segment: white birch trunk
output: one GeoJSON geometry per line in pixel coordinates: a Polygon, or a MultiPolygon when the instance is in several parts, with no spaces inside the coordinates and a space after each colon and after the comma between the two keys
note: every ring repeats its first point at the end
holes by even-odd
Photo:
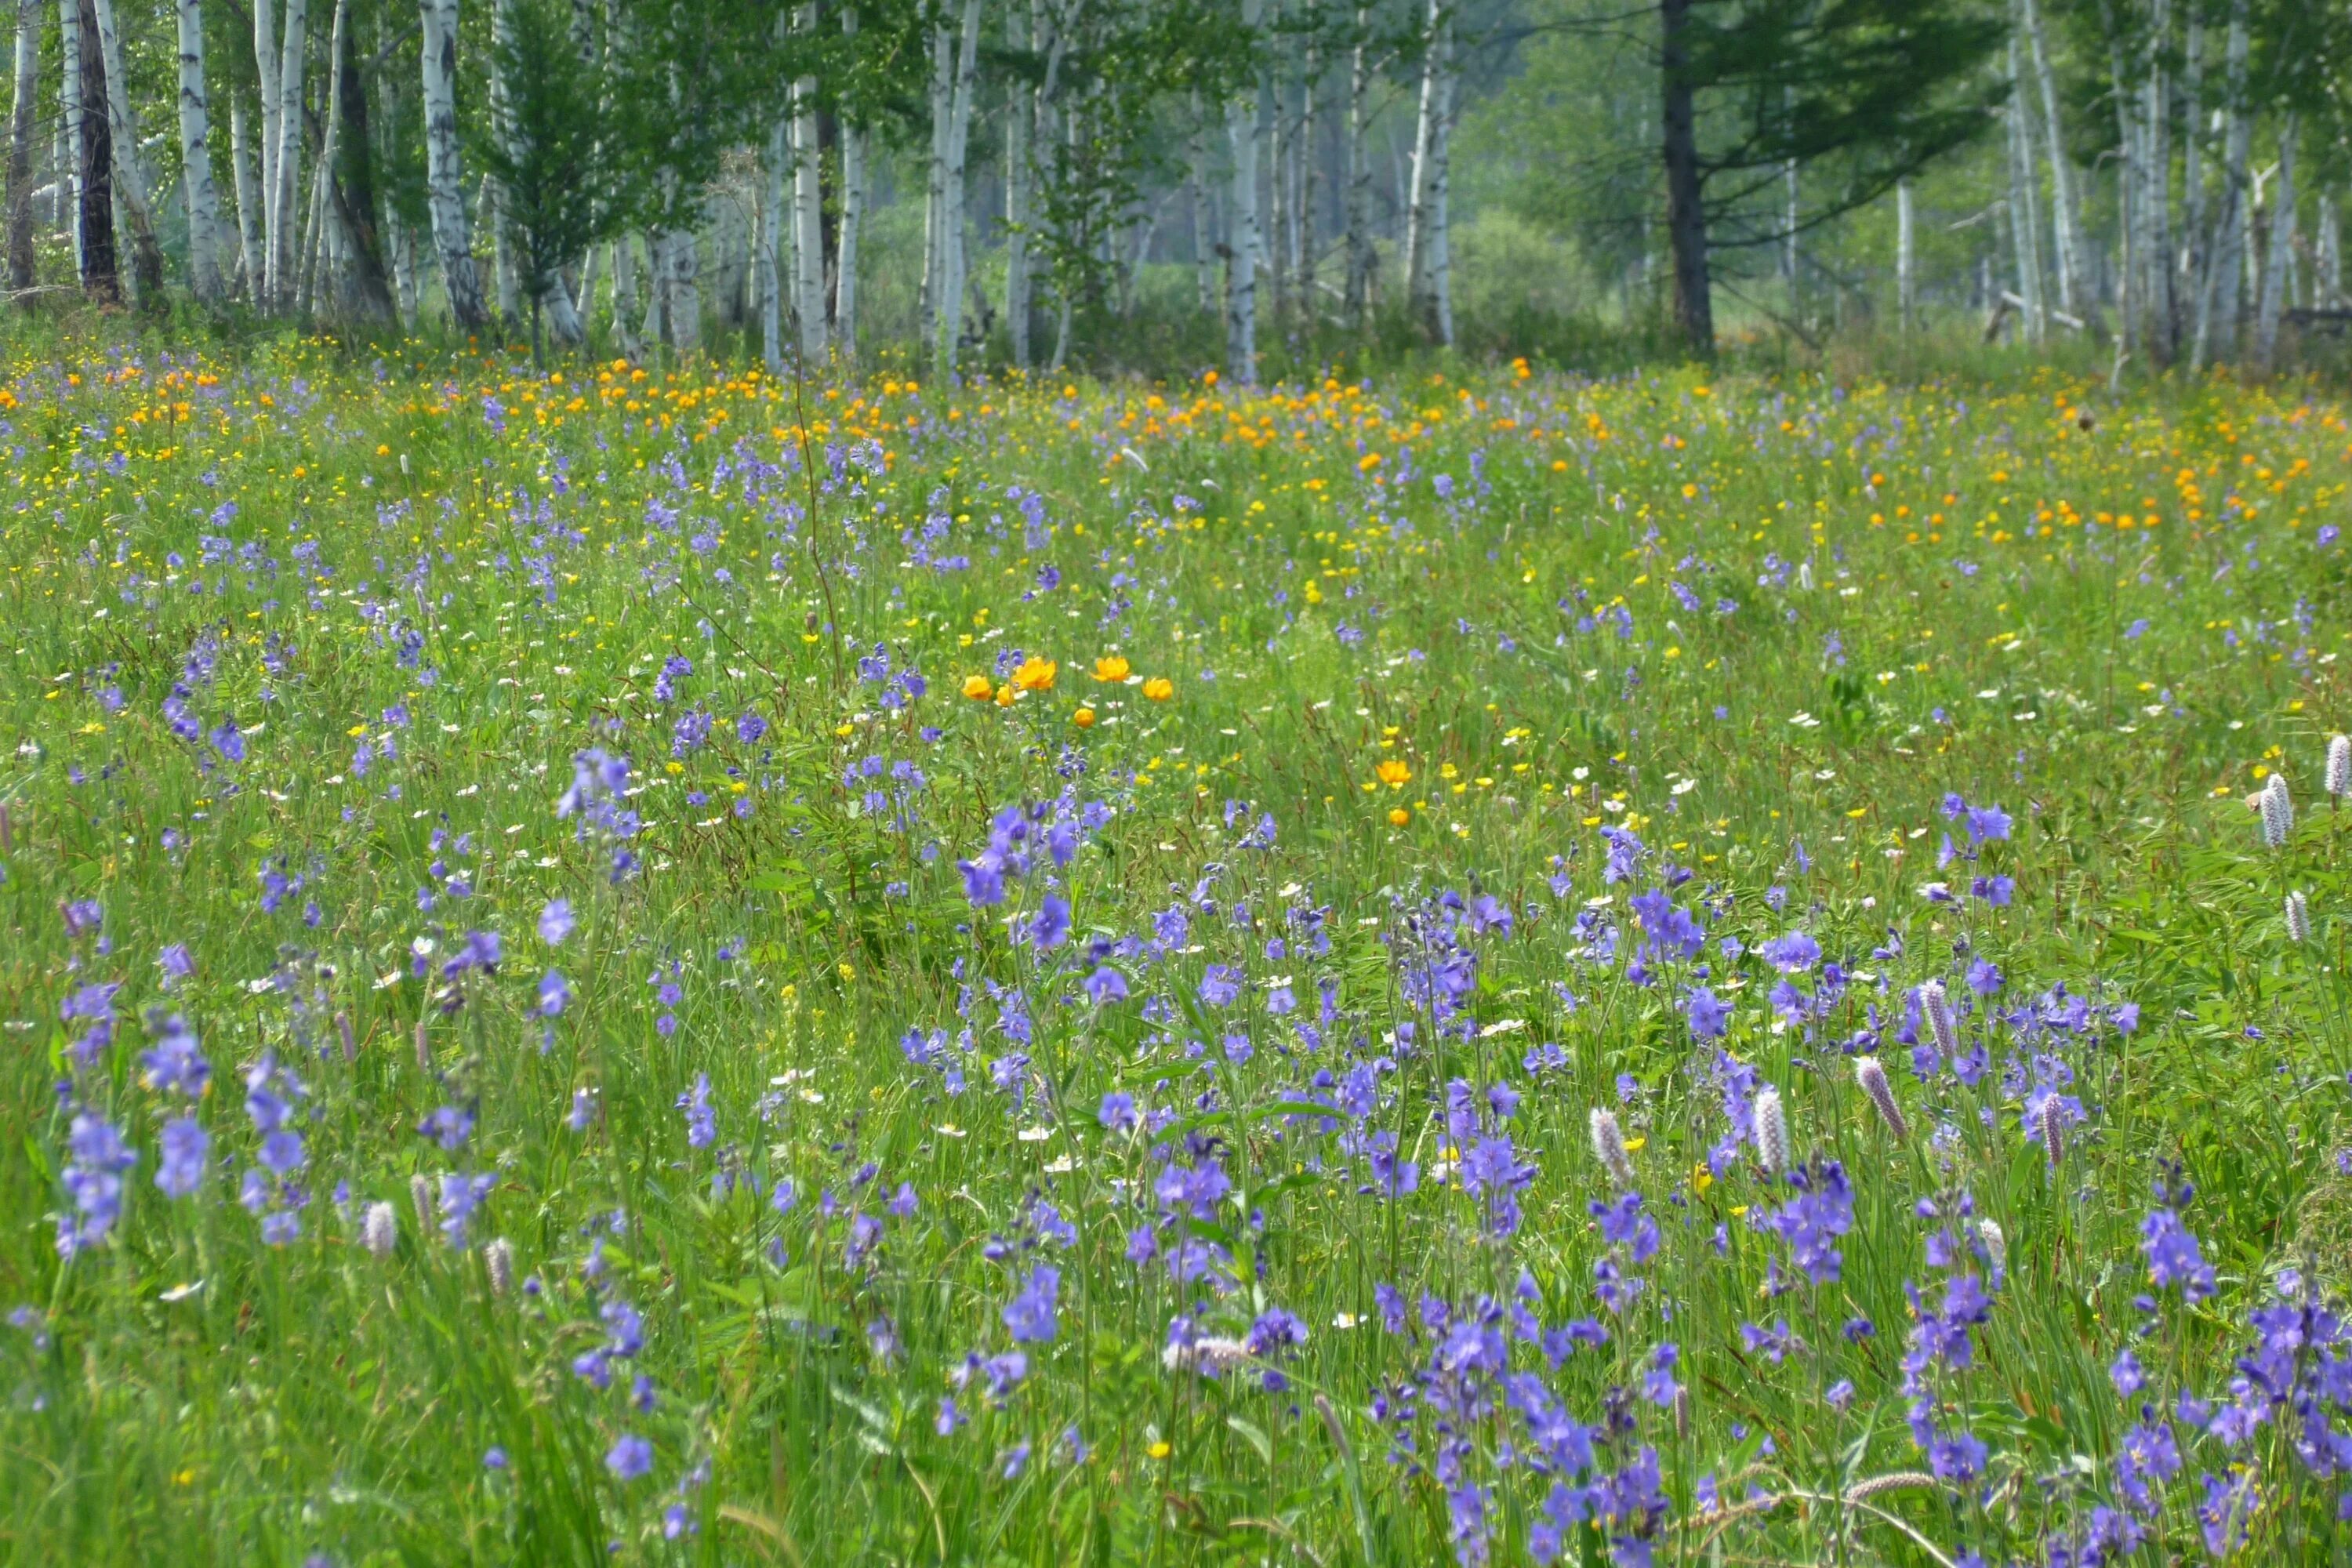
{"type": "Polygon", "coordinates": [[[276,188],[276,160],[282,100],[279,83],[281,43],[277,29],[276,12],[272,0],[253,0],[254,49],[261,111],[260,138],[257,149],[258,184],[256,216],[262,237],[263,268],[250,275],[247,286],[248,300],[259,310],[270,308],[267,290],[268,256],[277,246],[276,216],[271,196],[276,188]]]}
{"type": "Polygon", "coordinates": [[[1194,264],[1196,303],[1203,314],[1215,310],[1217,299],[1215,258],[1204,115],[1197,91],[1192,100],[1192,121],[1187,145],[1188,180],[1194,264]]]}
{"type": "Polygon", "coordinates": [[[938,336],[947,145],[953,89],[953,44],[942,12],[933,17],[929,25],[930,65],[929,97],[930,115],[930,143],[926,173],[924,253],[918,299],[918,339],[925,348],[936,343],[938,336]]]}
{"type": "Polygon", "coordinates": [[[415,331],[418,324],[418,287],[415,237],[414,231],[406,222],[394,216],[385,225],[390,261],[394,277],[395,308],[400,324],[404,331],[415,331]]]}
{"type": "Polygon", "coordinates": [[[868,201],[867,132],[864,126],[844,120],[841,130],[842,199],[837,223],[836,262],[834,308],[836,350],[845,361],[854,360],[857,352],[858,286],[862,230],[868,201]]]}
{"type": "Polygon", "coordinates": [[[1352,51],[1345,146],[1345,227],[1346,272],[1342,305],[1350,324],[1361,331],[1370,310],[1373,268],[1376,258],[1370,234],[1371,170],[1366,142],[1371,63],[1368,53],[1369,5],[1360,4],[1355,14],[1358,40],[1352,51]]]}
{"type": "Polygon", "coordinates": [[[980,30],[981,0],[963,0],[941,171],[942,195],[938,250],[940,265],[937,279],[939,298],[936,304],[936,361],[942,374],[953,374],[961,336],[965,272],[964,209],[966,161],[975,83],[976,53],[980,30]]]}
{"type": "Polygon", "coordinates": [[[2278,332],[2291,279],[2290,266],[2295,233],[2297,195],[2294,182],[2298,117],[2291,109],[2284,116],[2280,133],[2276,184],[2271,201],[2266,249],[2256,319],[2254,361],[2257,371],[2267,377],[2273,368],[2278,332]]]}
{"type": "MultiPolygon", "coordinates": [[[[793,289],[799,352],[806,364],[821,364],[828,350],[823,247],[822,166],[819,123],[816,110],[817,83],[814,76],[804,76],[793,82],[791,133],[793,174],[791,212],[793,265],[793,289]]],[[[797,30],[805,33],[814,31],[815,7],[804,5],[800,10],[797,30]]]]}
{"type": "Polygon", "coordinates": [[[231,93],[232,165],[237,209],[236,216],[243,290],[248,303],[258,305],[257,294],[264,276],[261,186],[248,130],[246,110],[241,94],[231,93]]]}
{"type": "Polygon", "coordinates": [[[35,166],[34,139],[37,108],[40,25],[38,0],[17,0],[9,140],[5,251],[5,277],[11,289],[35,286],[32,237],[35,166]]]}
{"type": "Polygon", "coordinates": [[[701,318],[700,260],[698,237],[691,229],[668,233],[664,241],[665,314],[669,342],[683,353],[694,353],[699,351],[701,318]]]}
{"type": "Polygon", "coordinates": [[[2246,237],[2253,200],[2249,180],[2253,114],[2247,94],[2250,49],[2247,0],[2234,0],[2225,47],[2226,91],[2224,155],[2224,195],[2209,280],[2211,353],[2217,358],[2232,359],[2238,352],[2242,277],[2247,258],[2246,237]]]}
{"type": "Polygon", "coordinates": [[[299,172],[303,137],[303,96],[307,47],[307,0],[287,0],[284,16],[284,47],[278,73],[279,105],[273,164],[275,179],[270,196],[274,243],[267,258],[269,279],[268,294],[275,309],[290,302],[299,233],[299,172]]]}
{"type": "Polygon", "coordinates": [[[2126,82],[2121,38],[2111,36],[2109,41],[2110,89],[2117,121],[2117,142],[2121,152],[2117,184],[2120,255],[2115,276],[2117,312],[2121,324],[2120,354],[2129,354],[2140,342],[2142,289],[2138,277],[2140,256],[2139,212],[2142,186],[2138,130],[2126,82]]]}
{"type": "Polygon", "coordinates": [[[2342,293],[2341,231],[2336,202],[2333,195],[2322,195],[2317,201],[2315,244],[2317,247],[2315,276],[2317,297],[2314,302],[2317,309],[2331,310],[2338,308],[2342,293]]]}
{"type": "MultiPolygon", "coordinates": [[[[506,192],[500,182],[486,176],[484,193],[495,249],[494,284],[499,312],[509,322],[520,319],[527,289],[535,295],[538,280],[524,278],[509,215],[506,192]]],[[[507,104],[503,73],[494,68],[489,73],[488,109],[491,132],[508,162],[516,161],[520,149],[507,104]]],[[[491,8],[493,49],[503,51],[513,47],[511,0],[493,0],[491,8]]]]}
{"type": "Polygon", "coordinates": [[[2084,266],[2074,170],[2066,150],[2057,93],[2039,0],[2021,0],[2032,65],[2035,75],[2053,179],[2052,231],[2059,302],[2063,310],[2089,319],[2095,310],[2084,266]]]}
{"type": "Polygon", "coordinates": [[[1916,291],[1914,192],[1911,180],[1906,178],[1897,183],[1897,227],[1895,269],[1898,331],[1906,335],[1915,330],[1916,314],[1916,291]]]}
{"type": "Polygon", "coordinates": [[[755,208],[754,289],[757,297],[762,364],[772,377],[783,375],[782,336],[785,229],[784,221],[789,150],[786,121],[781,116],[771,122],[762,161],[759,200],[755,208]]]}
{"type": "MultiPolygon", "coordinates": [[[[1256,278],[1263,252],[1259,196],[1259,170],[1263,159],[1265,129],[1259,84],[1254,79],[1247,91],[1228,101],[1225,126],[1233,160],[1229,207],[1230,272],[1227,291],[1227,375],[1238,384],[1254,385],[1256,378],[1256,278]]],[[[1265,0],[1242,0],[1244,32],[1255,37],[1263,19],[1265,0]]]]}
{"type": "Polygon", "coordinates": [[[1442,74],[1441,17],[1447,0],[1429,0],[1412,146],[1406,216],[1403,265],[1407,307],[1416,324],[1425,331],[1432,314],[1428,239],[1431,219],[1431,180],[1435,149],[1439,83],[1442,74]]]}
{"type": "Polygon", "coordinates": [[[2042,271],[2040,254],[2037,193],[2033,189],[2034,160],[2028,110],[2022,95],[2020,43],[2013,33],[2008,47],[2007,61],[2011,95],[2004,111],[2009,135],[2009,212],[2018,291],[2028,341],[2041,342],[2047,329],[2042,297],[2042,271]]]}
{"type": "Polygon", "coordinates": [[[178,47],[178,115],[183,166],[183,183],[189,226],[190,284],[196,300],[208,305],[218,302],[224,292],[221,266],[222,242],[209,144],[209,108],[200,0],[178,0],[176,6],[178,47]]]}
{"type": "Polygon", "coordinates": [[[1437,343],[1451,348],[1454,342],[1454,330],[1451,297],[1450,152],[1454,107],[1455,72],[1452,20],[1450,12],[1444,26],[1444,67],[1439,77],[1439,97],[1427,193],[1429,205],[1426,268],[1430,325],[1437,343]]]}
{"type": "Polygon", "coordinates": [[[2186,133],[2182,148],[2184,181],[2179,275],[2191,293],[2184,307],[2189,314],[2193,353],[2199,317],[2203,310],[2204,283],[2210,261],[2210,235],[2206,209],[2206,173],[2209,117],[2204,96],[2204,7],[2191,6],[2188,18],[2181,85],[2186,133]]]}
{"type": "Polygon", "coordinates": [[[455,101],[455,85],[458,0],[421,0],[423,100],[425,126],[427,201],[434,237],[452,314],[461,331],[478,331],[488,321],[473,255],[463,192],[455,101]]]}
{"type": "Polygon", "coordinates": [[[164,261],[154,230],[152,204],[153,180],[142,147],[137,120],[130,100],[121,35],[111,0],[93,0],[106,78],[114,193],[130,234],[134,258],[133,270],[142,289],[161,289],[164,261]]]}
{"type": "Polygon", "coordinates": [[[2148,345],[2158,363],[2168,363],[2177,352],[2179,327],[2169,237],[2171,105],[2164,52],[2169,44],[2171,24],[2169,0],[2154,0],[2147,68],[2141,104],[2143,125],[2140,171],[2144,181],[2139,213],[2143,228],[2140,269],[2148,295],[2143,304],[2148,318],[2148,345]]]}
{"type": "MultiPolygon", "coordinates": [[[[1004,308],[1013,365],[1027,370],[1031,362],[1030,324],[1031,295],[1028,249],[1032,184],[1030,122],[1034,108],[1033,90],[1024,84],[1012,90],[1006,106],[1005,195],[1006,248],[1004,308]]],[[[1007,46],[1015,52],[1025,52],[1031,45],[1025,8],[1016,1],[1007,13],[1007,46]]]]}
{"type": "Polygon", "coordinates": [[[79,0],[59,0],[62,66],[60,115],[63,141],[58,184],[71,194],[65,222],[71,236],[78,279],[85,273],[79,210],[81,184],[80,172],[81,123],[83,99],[80,67],[80,24],[79,0]]]}
{"type": "Polygon", "coordinates": [[[329,279],[320,276],[322,270],[339,252],[332,231],[332,172],[337,157],[341,115],[341,59],[348,13],[348,0],[336,0],[331,26],[330,51],[326,66],[330,84],[327,117],[319,162],[314,171],[310,216],[299,279],[299,309],[307,312],[318,310],[329,279]]]}

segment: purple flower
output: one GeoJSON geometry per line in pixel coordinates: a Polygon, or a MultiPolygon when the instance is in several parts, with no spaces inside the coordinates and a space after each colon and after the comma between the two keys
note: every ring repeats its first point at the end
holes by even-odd
{"type": "Polygon", "coordinates": [[[1793,931],[1762,943],[1757,952],[1773,967],[1787,975],[1808,972],[1820,959],[1822,951],[1817,942],[1803,931],[1793,931]]]}
{"type": "Polygon", "coordinates": [[[68,1134],[69,1163],[63,1169],[62,1181],[73,1208],[58,1218],[57,1247],[60,1258],[70,1260],[82,1250],[103,1242],[121,1214],[121,1175],[137,1163],[137,1153],[126,1145],[117,1130],[100,1117],[85,1110],[75,1114],[68,1134]]]}
{"type": "Polygon", "coordinates": [[[1051,1343],[1058,1334],[1056,1306],[1060,1279],[1059,1269],[1049,1264],[1039,1264],[1028,1274],[1017,1296],[1003,1309],[1002,1318],[1011,1336],[1016,1342],[1051,1343]]]}
{"type": "Polygon", "coordinates": [[[712,1105],[710,1083],[707,1073],[698,1073],[694,1086],[677,1099],[677,1107],[686,1115],[688,1145],[698,1149],[707,1147],[715,1140],[715,1111],[712,1105]]]}
{"type": "Polygon", "coordinates": [[[1730,1009],[1706,985],[1693,987],[1685,1000],[1689,1026],[1694,1038],[1704,1040],[1719,1038],[1724,1035],[1730,1009]]]}
{"type": "Polygon", "coordinates": [[[652,1469],[654,1453],[651,1444],[641,1436],[625,1433],[618,1439],[605,1456],[605,1466],[616,1479],[625,1482],[642,1478],[652,1469]]]}
{"type": "Polygon", "coordinates": [[[2180,1285],[2189,1301],[2200,1301],[2212,1295],[2216,1288],[2214,1271],[2202,1257],[2199,1243],[2172,1208],[2159,1207],[2148,1215],[2141,1226],[2142,1249],[2148,1262],[2151,1282],[2160,1289],[2180,1285]]]}
{"type": "Polygon", "coordinates": [[[1211,963],[1197,990],[1202,1001],[1209,1005],[1220,1007],[1230,1005],[1238,998],[1244,977],[1240,968],[1211,963]]]}
{"type": "Polygon", "coordinates": [[[1108,965],[1101,965],[1080,983],[1089,1000],[1098,1006],[1128,999],[1130,994],[1128,981],[1120,971],[1108,965]]]}
{"type": "Polygon", "coordinates": [[[561,945],[575,929],[576,921],[572,907],[567,900],[559,898],[551,900],[544,906],[538,919],[537,929],[541,940],[551,945],[561,945]]]}
{"type": "Polygon", "coordinates": [[[165,1122],[160,1136],[161,1161],[154,1183],[168,1197],[178,1198],[193,1194],[202,1184],[208,1149],[208,1136],[194,1116],[185,1116],[165,1122]]]}
{"type": "Polygon", "coordinates": [[[1048,893],[1042,900],[1037,912],[1027,923],[1025,933],[1027,940],[1040,951],[1048,951],[1059,946],[1066,937],[1070,927],[1070,908],[1066,900],[1055,894],[1048,893]]]}

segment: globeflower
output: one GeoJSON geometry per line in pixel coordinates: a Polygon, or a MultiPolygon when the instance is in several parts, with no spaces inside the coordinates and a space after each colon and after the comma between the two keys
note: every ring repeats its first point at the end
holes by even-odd
{"type": "Polygon", "coordinates": [[[1174,694],[1174,688],[1171,680],[1164,677],[1154,677],[1146,680],[1141,688],[1143,696],[1148,700],[1156,702],[1164,702],[1171,700],[1174,694]]]}
{"type": "Polygon", "coordinates": [[[1386,759],[1378,763],[1375,770],[1377,779],[1392,789],[1401,788],[1412,778],[1412,773],[1409,764],[1399,759],[1386,759]]]}
{"type": "Polygon", "coordinates": [[[1031,657],[1024,661],[1012,675],[1012,685],[1023,691],[1049,691],[1055,687],[1057,672],[1057,663],[1052,660],[1031,657]]]}
{"type": "Polygon", "coordinates": [[[966,699],[977,701],[987,701],[995,695],[993,685],[989,677],[983,674],[973,674],[966,678],[961,684],[961,693],[966,699]]]}
{"type": "Polygon", "coordinates": [[[1129,679],[1131,668],[1129,660],[1123,656],[1113,654],[1097,658],[1093,668],[1093,678],[1097,681],[1108,684],[1123,683],[1129,679]]]}

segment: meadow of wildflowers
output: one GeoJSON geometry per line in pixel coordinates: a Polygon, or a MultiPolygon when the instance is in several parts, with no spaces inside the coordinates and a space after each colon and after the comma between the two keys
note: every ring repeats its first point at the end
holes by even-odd
{"type": "Polygon", "coordinates": [[[109,348],[3,366],[0,1073],[0,1542],[22,1562],[1381,1564],[2331,1561],[2352,1508],[2352,1189],[2341,797],[2351,789],[2344,410],[2321,394],[2212,385],[2123,403],[2068,379],[1910,387],[1674,373],[1593,384],[1513,367],[1277,387],[767,378],[281,349],[235,363],[109,348]]]}

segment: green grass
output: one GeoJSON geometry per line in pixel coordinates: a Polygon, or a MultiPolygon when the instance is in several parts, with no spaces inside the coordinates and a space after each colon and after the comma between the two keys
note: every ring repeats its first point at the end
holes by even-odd
{"type": "Polygon", "coordinates": [[[1063,1563],[1526,1562],[2037,1562],[2130,1497],[2116,1465],[2150,1402],[2181,1454],[2131,1514],[2149,1563],[2223,1548],[2264,1562],[2328,1558],[2341,1480],[2295,1451],[2305,1417],[2342,1425],[2334,1318],[2315,1318],[2280,1403],[2231,1392],[2260,1306],[2330,1295],[2347,1277],[2344,829],[2320,770],[2345,712],[2345,410],[2297,386],[2168,385],[2114,403],[2088,367],[1898,384],[1799,373],[1423,371],[1255,394],[1207,384],[913,386],[885,374],[782,385],[719,371],[581,370],[254,340],[219,359],[80,342],[7,366],[0,849],[7,1126],[1,1190],[0,1542],[22,1562],[1063,1563]],[[1838,1161],[1853,1201],[1834,1279],[1759,1222],[1799,1199],[1724,1098],[1750,1080],[1782,1095],[1797,1161],[1838,1161]],[[1077,831],[976,908],[961,872],[1008,808],[1049,802],[1077,831]],[[111,1228],[64,1260],[56,1240],[100,1120],[133,1152],[111,1228]],[[1607,1239],[1591,1206],[1618,1195],[1587,1131],[1595,1106],[1621,1118],[1655,1246],[1607,1239]],[[2141,1234],[2162,1181],[2215,1274],[2212,1295],[2154,1287],[2141,1234]],[[1937,979],[1959,1000],[1962,1072],[1913,1054],[1916,987],[1937,979]],[[1988,1305],[1906,1389],[1906,1352],[1963,1275],[1988,1305]],[[193,1103],[141,1062],[178,1015],[211,1068],[193,1103]],[[630,762],[619,813],[557,809],[590,750],[630,762]],[[197,1192],[158,1190],[164,1125],[193,1115],[210,1142],[197,1192]],[[2280,772],[2299,806],[2291,842],[2271,851],[2243,798],[2280,772]],[[2025,1120],[2037,1084],[2080,1100],[2054,1164],[2025,1120]],[[1910,1133],[1887,1130],[1854,1083],[1852,1054],[1884,1058],[1910,1133]],[[1690,914],[1706,944],[1644,952],[1640,900],[1690,914]],[[2168,1413],[2188,1394],[2250,1408],[2234,1445],[2168,1413]],[[1937,1482],[1906,1424],[1984,1446],[1937,1482]],[[434,1206],[451,1176],[484,1178],[460,1247],[434,1206]],[[1072,912],[1066,942],[1015,941],[1052,893],[1072,912]],[[1056,1268],[1052,1331],[1006,1307],[1056,1268]],[[1757,950],[1796,931],[1821,951],[1784,977],[1757,950]],[[266,1149],[248,1073],[302,1141],[266,1149]],[[1729,1007],[1722,1040],[1693,1037],[1698,986],[1729,1007]],[[1948,794],[2011,823],[1977,847],[1948,794]],[[1642,1281],[1622,1311],[1600,1300],[1603,1262],[1642,1281]],[[477,931],[500,938],[497,965],[450,968],[477,931]],[[375,1203],[397,1218],[388,1255],[362,1245],[375,1203]],[[2109,1367],[2130,1348],[2148,1386],[2122,1398],[2109,1367]],[[625,1436],[650,1445],[642,1478],[607,1462],[625,1436]],[[2312,939],[2288,941],[2287,892],[2308,895],[2312,939]],[[1150,1118],[1137,1133],[1104,1125],[1114,1093],[1150,1118]],[[1212,1348],[1166,1354],[1179,1317],[1212,1348]]]}

